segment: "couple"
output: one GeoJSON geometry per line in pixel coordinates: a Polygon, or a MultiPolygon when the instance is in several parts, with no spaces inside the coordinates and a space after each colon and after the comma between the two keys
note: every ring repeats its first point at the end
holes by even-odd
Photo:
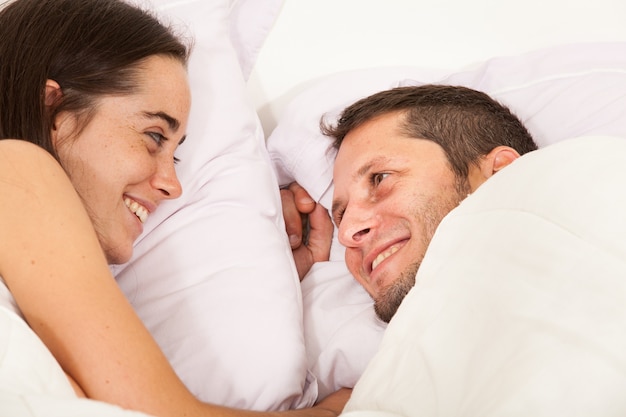
{"type": "MultiPolygon", "coordinates": [[[[149,13],[118,0],[14,0],[0,10],[0,88],[3,92],[0,108],[0,154],[1,227],[4,245],[0,253],[0,308],[22,316],[30,326],[16,325],[11,330],[41,341],[58,364],[56,393],[70,400],[81,396],[111,404],[108,415],[128,415],[123,408],[158,416],[246,415],[255,413],[202,403],[183,385],[113,279],[107,264],[127,262],[147,217],[164,201],[178,197],[182,191],[174,169],[176,147],[184,141],[191,98],[186,73],[189,47],[149,13]]],[[[377,301],[380,316],[390,318],[413,283],[414,271],[441,219],[469,193],[524,152],[534,149],[531,139],[522,149],[508,140],[530,140],[519,121],[486,97],[466,89],[430,87],[404,91],[416,94],[415,111],[365,109],[353,126],[348,111],[334,133],[341,142],[337,163],[335,214],[351,269],[377,301]],[[439,102],[444,96],[452,106],[424,105],[435,110],[434,120],[420,119],[419,100],[439,102]],[[367,214],[372,207],[383,207],[385,216],[367,214]],[[372,250],[367,245],[378,236],[383,237],[372,250]],[[472,138],[465,133],[470,127],[480,134],[472,138]],[[380,225],[385,225],[386,237],[378,234],[380,225]],[[418,116],[416,126],[405,116],[418,116]],[[470,117],[480,109],[478,120],[470,117]],[[492,110],[500,117],[488,117],[492,110]],[[390,143],[380,143],[391,135],[390,143]]],[[[345,392],[313,408],[280,413],[328,416],[336,415],[343,407],[345,392]]],[[[323,224],[314,221],[309,246],[300,250],[308,264],[318,258],[318,251],[309,252],[331,226],[327,218],[323,224]]],[[[357,386],[355,401],[362,397],[357,386]]]]}

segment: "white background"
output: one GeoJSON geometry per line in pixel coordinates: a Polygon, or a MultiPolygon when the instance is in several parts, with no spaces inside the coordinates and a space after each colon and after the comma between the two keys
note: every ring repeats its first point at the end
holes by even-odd
{"type": "Polygon", "coordinates": [[[626,41],[626,0],[527,0],[522,2],[510,0],[285,0],[283,8],[260,53],[249,82],[249,89],[266,134],[270,134],[280,116],[282,110],[292,97],[317,78],[338,71],[389,65],[407,65],[455,71],[496,56],[513,55],[539,48],[564,43],[591,41],[626,41]]]}

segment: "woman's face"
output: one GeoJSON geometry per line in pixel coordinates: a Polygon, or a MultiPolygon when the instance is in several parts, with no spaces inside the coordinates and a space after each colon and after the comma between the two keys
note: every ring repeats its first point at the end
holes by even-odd
{"type": "Polygon", "coordinates": [[[143,224],[163,199],[175,199],[183,193],[174,168],[174,153],[178,145],[184,140],[191,100],[186,71],[180,62],[166,56],[154,56],[146,60],[140,71],[139,86],[137,91],[129,95],[104,97],[98,100],[94,116],[75,138],[71,136],[76,130],[76,120],[72,115],[62,114],[57,118],[52,136],[60,160],[86,207],[109,263],[116,264],[127,262],[132,255],[133,243],[143,230],[143,224]]]}

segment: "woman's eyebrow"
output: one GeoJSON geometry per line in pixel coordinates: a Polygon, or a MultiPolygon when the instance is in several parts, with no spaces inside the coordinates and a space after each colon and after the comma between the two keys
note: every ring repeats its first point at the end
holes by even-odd
{"type": "Polygon", "coordinates": [[[178,130],[180,123],[177,119],[171,116],[166,113],[161,111],[157,112],[149,112],[145,111],[141,113],[145,117],[153,119],[156,118],[166,121],[170,129],[174,131],[178,130]]]}

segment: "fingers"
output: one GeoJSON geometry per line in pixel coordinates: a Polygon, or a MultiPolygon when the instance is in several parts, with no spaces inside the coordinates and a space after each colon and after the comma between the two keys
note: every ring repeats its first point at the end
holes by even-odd
{"type": "Polygon", "coordinates": [[[337,415],[338,415],[342,412],[345,405],[349,399],[353,389],[342,388],[337,391],[329,395],[320,401],[314,406],[317,408],[321,408],[329,411],[337,415]]]}
{"type": "Polygon", "coordinates": [[[308,237],[308,241],[306,245],[302,245],[292,251],[300,280],[302,281],[315,262],[327,261],[329,259],[334,227],[327,210],[320,204],[316,204],[315,209],[308,215],[309,219],[310,229],[308,237]]]}
{"type": "Polygon", "coordinates": [[[312,255],[313,262],[319,262],[328,260],[330,255],[330,250],[334,228],[327,209],[320,204],[316,204],[315,208],[309,215],[309,220],[310,228],[307,245],[312,255]]]}
{"type": "Polygon", "coordinates": [[[326,208],[315,202],[304,188],[295,182],[290,184],[288,188],[280,190],[281,201],[286,231],[289,239],[300,280],[302,280],[315,262],[325,261],[329,259],[334,227],[326,208]],[[308,224],[308,231],[303,229],[305,220],[308,224]],[[308,232],[306,240],[303,235],[308,232]]]}
{"type": "Polygon", "coordinates": [[[287,189],[280,189],[281,200],[286,231],[289,239],[292,250],[297,248],[303,243],[303,214],[307,214],[313,211],[316,207],[316,203],[310,196],[306,190],[297,183],[293,181],[287,189]]]}
{"type": "Polygon", "coordinates": [[[309,213],[313,211],[316,205],[316,203],[311,197],[305,189],[296,182],[292,182],[289,186],[289,190],[293,193],[295,204],[297,208],[300,213],[309,213]]]}
{"type": "Polygon", "coordinates": [[[292,251],[293,256],[300,281],[302,281],[307,274],[309,272],[313,265],[312,255],[307,246],[302,245],[292,251]]]}
{"type": "Polygon", "coordinates": [[[302,219],[297,207],[294,194],[290,189],[281,189],[280,191],[281,201],[286,232],[289,238],[290,244],[292,249],[298,248],[302,242],[302,219]]]}

